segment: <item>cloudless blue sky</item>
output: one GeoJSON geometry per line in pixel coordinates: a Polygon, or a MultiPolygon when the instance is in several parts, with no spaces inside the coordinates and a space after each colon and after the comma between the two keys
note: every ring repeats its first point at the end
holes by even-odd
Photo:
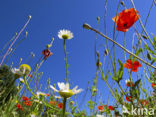
{"type": "MultiPolygon", "coordinates": [[[[99,16],[100,18],[100,25],[99,30],[104,33],[104,17],[105,7],[104,9],[105,0],[1,0],[0,5],[0,47],[2,48],[5,43],[10,40],[13,35],[20,30],[27,20],[29,14],[32,18],[25,31],[28,31],[28,35],[27,39],[20,44],[16,50],[16,51],[10,60],[14,62],[15,67],[22,57],[24,62],[30,54],[30,52],[34,52],[36,56],[35,57],[30,65],[31,67],[38,60],[41,55],[42,50],[45,49],[46,44],[50,43],[52,37],[56,38],[50,51],[53,51],[53,56],[49,57],[44,63],[39,72],[43,71],[44,73],[40,83],[42,83],[44,88],[47,85],[44,85],[48,78],[51,78],[51,83],[64,82],[65,74],[64,49],[63,51],[63,40],[59,39],[57,35],[60,29],[68,29],[72,31],[74,35],[73,39],[67,41],[67,50],[69,53],[67,57],[70,72],[69,77],[70,80],[73,84],[73,86],[77,85],[81,88],[86,89],[89,80],[92,84],[92,82],[96,72],[96,66],[94,54],[94,44],[96,36],[97,35],[93,32],[82,29],[82,25],[86,22],[95,28],[97,27],[97,22],[96,17],[99,16]]],[[[112,17],[115,16],[118,0],[108,0],[107,13],[107,32],[108,36],[112,38],[113,32],[113,24],[112,17]]],[[[133,2],[135,2],[136,8],[141,16],[142,20],[144,24],[149,9],[151,5],[153,0],[138,0],[133,2]]],[[[155,14],[156,8],[154,5],[153,7],[146,28],[148,32],[156,34],[155,28],[156,24],[155,20],[156,18],[155,14]]],[[[134,30],[135,29],[131,28],[126,35],[127,40],[126,43],[128,49],[131,49],[131,43],[133,35],[134,30]]],[[[108,94],[108,89],[104,82],[100,80],[101,81],[98,85],[100,92],[106,95],[108,94]]],[[[123,63],[124,61],[123,51],[117,47],[116,50],[116,54],[118,54],[123,63]]],[[[123,32],[119,32],[119,35],[116,42],[123,44],[123,32]]],[[[105,44],[104,38],[98,36],[97,44],[105,44]]],[[[130,0],[123,0],[128,8],[132,7],[130,0]]],[[[141,31],[140,25],[137,20],[136,26],[139,31],[141,31]]],[[[24,36],[24,31],[18,40],[21,40],[24,36]]],[[[119,12],[125,9],[120,5],[119,12]]],[[[83,96],[85,92],[82,92],[79,97],[83,96]]],[[[106,62],[110,59],[107,57],[106,62]]],[[[124,85],[125,78],[123,82],[124,85]]]]}

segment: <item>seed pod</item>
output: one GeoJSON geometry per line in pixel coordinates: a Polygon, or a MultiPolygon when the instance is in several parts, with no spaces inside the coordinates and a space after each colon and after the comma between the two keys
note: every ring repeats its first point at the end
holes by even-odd
{"type": "Polygon", "coordinates": [[[104,54],[104,56],[107,56],[108,55],[108,51],[109,50],[105,49],[104,54]]]}
{"type": "Polygon", "coordinates": [[[124,2],[122,1],[119,3],[123,6],[125,6],[124,2]]]}
{"type": "Polygon", "coordinates": [[[97,21],[101,20],[100,19],[99,15],[97,18],[97,21]]]}
{"type": "Polygon", "coordinates": [[[148,53],[147,52],[147,57],[150,61],[152,59],[150,54],[148,53]]]}
{"type": "Polygon", "coordinates": [[[144,39],[148,39],[148,37],[142,34],[141,35],[144,39]]]}
{"type": "Polygon", "coordinates": [[[85,23],[84,25],[83,23],[83,28],[88,29],[88,30],[92,28],[91,27],[89,24],[85,23]]]}

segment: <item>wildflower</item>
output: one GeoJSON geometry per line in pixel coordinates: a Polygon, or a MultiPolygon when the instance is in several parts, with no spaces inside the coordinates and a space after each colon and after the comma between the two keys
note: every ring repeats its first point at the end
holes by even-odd
{"type": "Polygon", "coordinates": [[[119,15],[112,18],[112,20],[116,23],[117,27],[117,30],[120,31],[124,32],[128,31],[131,26],[137,21],[140,16],[139,14],[137,17],[138,12],[136,9],[136,12],[134,8],[130,8],[130,9],[123,10],[123,11],[119,13],[119,15]]]}
{"type": "Polygon", "coordinates": [[[23,111],[24,110],[22,106],[21,105],[17,103],[16,107],[21,110],[23,111]]]}
{"type": "Polygon", "coordinates": [[[57,103],[54,101],[49,101],[49,103],[55,106],[56,106],[57,103]]]}
{"type": "Polygon", "coordinates": [[[137,61],[132,62],[129,58],[126,62],[126,63],[123,64],[124,67],[130,69],[134,72],[137,72],[138,71],[138,67],[141,67],[141,64],[137,61]]]}
{"type": "Polygon", "coordinates": [[[32,78],[32,75],[30,74],[28,74],[28,77],[32,78]]]}
{"type": "Polygon", "coordinates": [[[114,110],[115,108],[112,106],[108,106],[109,111],[110,110],[114,110]]]}
{"type": "Polygon", "coordinates": [[[13,73],[15,78],[17,79],[21,77],[22,75],[23,77],[23,72],[20,71],[20,69],[13,68],[12,70],[11,68],[12,73],[13,73]]]}
{"type": "Polygon", "coordinates": [[[63,30],[65,29],[61,30],[58,32],[58,37],[61,39],[72,39],[73,37],[73,33],[71,31],[67,30],[63,30]]]}
{"type": "Polygon", "coordinates": [[[146,106],[150,103],[148,101],[143,99],[144,100],[140,100],[142,105],[146,106]]]}
{"type": "Polygon", "coordinates": [[[57,106],[58,108],[62,109],[63,107],[63,103],[58,103],[57,106]]]}
{"type": "Polygon", "coordinates": [[[129,80],[126,80],[126,86],[128,87],[132,87],[133,86],[133,82],[129,80]]]}
{"type": "Polygon", "coordinates": [[[98,108],[98,109],[100,112],[103,111],[104,107],[103,105],[99,105],[98,108]]]}
{"type": "Polygon", "coordinates": [[[60,90],[58,90],[51,85],[50,84],[50,88],[57,92],[58,92],[61,97],[68,98],[72,96],[73,95],[80,93],[82,90],[83,89],[78,89],[77,91],[78,86],[74,86],[76,87],[71,90],[69,88],[69,83],[63,84],[65,83],[59,83],[58,81],[58,88],[59,86],[60,90]]]}
{"type": "Polygon", "coordinates": [[[156,88],[156,84],[155,83],[151,83],[152,88],[156,88]]]}
{"type": "Polygon", "coordinates": [[[51,95],[47,93],[46,95],[49,96],[51,95]]]}
{"type": "Polygon", "coordinates": [[[42,51],[43,56],[44,54],[44,59],[46,59],[52,55],[54,54],[48,49],[46,49],[42,51]]]}
{"type": "Polygon", "coordinates": [[[127,99],[126,100],[129,102],[133,99],[131,98],[133,97],[129,96],[125,98],[127,99]]]}
{"type": "Polygon", "coordinates": [[[27,101],[31,99],[25,96],[24,96],[22,97],[23,101],[27,101]]]}
{"type": "Polygon", "coordinates": [[[28,101],[26,101],[23,103],[27,106],[32,106],[32,102],[27,100],[28,101]]]}
{"type": "Polygon", "coordinates": [[[21,72],[23,72],[24,75],[28,75],[30,73],[31,69],[31,67],[27,64],[22,64],[22,66],[21,64],[19,68],[21,72]]]}
{"type": "Polygon", "coordinates": [[[24,83],[24,79],[20,78],[19,77],[20,83],[24,83]]]}

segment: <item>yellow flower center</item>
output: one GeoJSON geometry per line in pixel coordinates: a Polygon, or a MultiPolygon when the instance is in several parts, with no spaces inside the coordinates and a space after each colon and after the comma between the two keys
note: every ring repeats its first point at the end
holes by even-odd
{"type": "Polygon", "coordinates": [[[70,97],[75,94],[69,89],[67,92],[63,91],[59,91],[59,94],[61,97],[68,98],[70,97]]]}
{"type": "Polygon", "coordinates": [[[70,37],[66,34],[65,34],[63,35],[62,36],[63,39],[68,39],[70,37]]]}

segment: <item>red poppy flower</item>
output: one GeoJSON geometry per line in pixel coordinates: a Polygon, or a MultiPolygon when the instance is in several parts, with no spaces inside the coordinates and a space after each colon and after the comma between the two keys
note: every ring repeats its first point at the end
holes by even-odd
{"type": "Polygon", "coordinates": [[[27,100],[28,101],[26,101],[23,103],[27,106],[32,106],[32,102],[27,100]]]}
{"type": "Polygon", "coordinates": [[[49,101],[49,103],[55,106],[56,106],[56,102],[54,101],[49,101]]]}
{"type": "Polygon", "coordinates": [[[137,72],[138,71],[138,67],[141,67],[141,64],[137,61],[132,62],[129,58],[126,62],[126,63],[123,64],[124,67],[130,69],[134,72],[137,72]]]}
{"type": "Polygon", "coordinates": [[[47,93],[46,95],[49,96],[51,95],[47,93]]]}
{"type": "Polygon", "coordinates": [[[154,89],[156,86],[156,84],[155,83],[151,83],[151,85],[154,89]]]}
{"type": "Polygon", "coordinates": [[[31,99],[25,96],[24,96],[22,97],[23,101],[27,101],[31,99]]]}
{"type": "Polygon", "coordinates": [[[109,111],[110,110],[114,110],[115,108],[112,106],[108,106],[109,111]]]}
{"type": "Polygon", "coordinates": [[[104,107],[103,105],[99,105],[98,108],[99,111],[103,111],[104,107]]]}
{"type": "Polygon", "coordinates": [[[53,53],[48,49],[46,49],[42,51],[43,56],[44,54],[44,59],[46,59],[52,55],[53,53]]]}
{"type": "Polygon", "coordinates": [[[112,20],[116,23],[117,27],[117,30],[120,31],[124,32],[128,31],[131,26],[137,21],[140,16],[139,14],[137,17],[138,12],[136,9],[136,13],[134,8],[130,8],[130,9],[123,10],[122,12],[119,12],[119,15],[112,18],[112,20]]]}
{"type": "Polygon", "coordinates": [[[126,86],[128,87],[132,87],[133,86],[133,82],[129,80],[126,80],[126,86]]]}
{"type": "Polygon", "coordinates": [[[21,110],[23,111],[24,110],[22,106],[21,105],[17,103],[16,107],[21,110]]]}
{"type": "Polygon", "coordinates": [[[28,77],[32,78],[32,75],[30,74],[28,74],[28,77]]]}
{"type": "Polygon", "coordinates": [[[145,106],[146,106],[150,103],[146,100],[141,100],[141,104],[145,106]]]}
{"type": "Polygon", "coordinates": [[[133,99],[131,98],[133,97],[129,96],[125,98],[127,99],[126,100],[129,102],[133,99]]]}
{"type": "Polygon", "coordinates": [[[63,107],[63,103],[59,103],[57,104],[58,108],[62,109],[63,107]]]}

